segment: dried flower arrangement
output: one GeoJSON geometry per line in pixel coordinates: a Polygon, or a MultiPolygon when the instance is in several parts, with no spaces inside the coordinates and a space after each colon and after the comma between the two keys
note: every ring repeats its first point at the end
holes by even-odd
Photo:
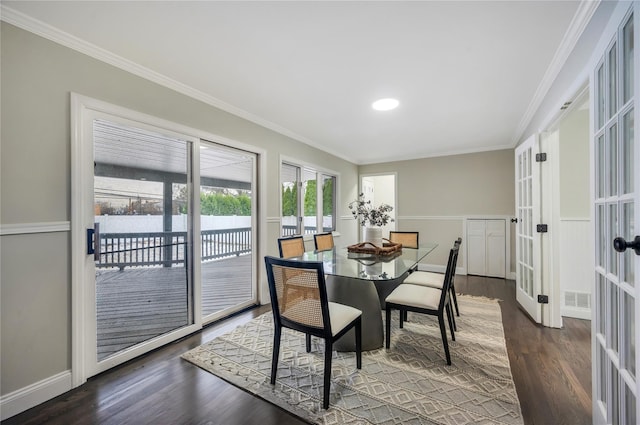
{"type": "Polygon", "coordinates": [[[364,193],[360,193],[357,199],[351,202],[348,206],[355,220],[356,219],[360,218],[362,226],[370,225],[371,226],[383,226],[394,221],[388,213],[393,210],[393,207],[387,204],[382,204],[374,208],[370,200],[365,200],[364,193]]]}

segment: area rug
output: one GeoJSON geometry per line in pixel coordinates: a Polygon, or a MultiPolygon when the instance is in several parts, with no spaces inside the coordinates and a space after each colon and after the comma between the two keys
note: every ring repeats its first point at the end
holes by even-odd
{"type": "Polygon", "coordinates": [[[391,348],[363,352],[362,370],[356,369],[355,353],[333,352],[330,409],[322,410],[324,341],[312,338],[312,351],[306,354],[304,334],[284,329],[276,385],[269,384],[271,363],[273,324],[271,312],[258,317],[228,333],[184,354],[182,358],[241,388],[285,409],[311,423],[332,424],[523,424],[522,415],[511,373],[505,343],[499,304],[496,300],[458,295],[461,317],[456,317],[458,329],[455,341],[450,342],[452,366],[446,365],[437,319],[429,316],[409,313],[409,321],[399,330],[397,311],[392,314],[391,348]]]}

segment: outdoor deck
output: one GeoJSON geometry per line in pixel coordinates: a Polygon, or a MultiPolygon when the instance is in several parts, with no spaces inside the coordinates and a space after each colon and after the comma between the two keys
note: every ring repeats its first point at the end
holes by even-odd
{"type": "MultiPolygon", "coordinates": [[[[185,269],[181,267],[143,267],[120,270],[98,270],[96,279],[97,291],[97,312],[98,356],[99,360],[130,346],[186,325],[189,317],[188,298],[185,269]]],[[[230,257],[202,263],[202,313],[206,315],[226,309],[252,298],[251,275],[251,264],[252,258],[250,254],[230,257]]]]}

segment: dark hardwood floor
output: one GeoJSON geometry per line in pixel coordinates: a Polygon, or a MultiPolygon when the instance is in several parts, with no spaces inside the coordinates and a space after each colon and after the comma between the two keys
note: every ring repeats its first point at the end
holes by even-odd
{"type": "Polygon", "coordinates": [[[592,423],[591,387],[591,321],[563,317],[563,329],[553,329],[535,325],[519,307],[515,299],[515,281],[472,276],[456,276],[455,285],[458,293],[485,296],[502,300],[500,303],[506,342],[513,378],[520,401],[525,424],[558,425],[567,424],[584,425],[592,423]]]}
{"type": "MultiPolygon", "coordinates": [[[[249,394],[181,359],[181,354],[226,332],[260,314],[269,311],[269,306],[262,306],[212,325],[199,332],[90,379],[86,384],[3,422],[7,425],[20,424],[224,424],[262,425],[300,424],[304,422],[282,410],[249,394]]],[[[550,329],[537,326],[519,309],[515,301],[515,285],[513,281],[470,276],[457,276],[456,288],[459,293],[484,296],[500,299],[506,340],[513,375],[526,424],[591,424],[591,374],[590,321],[565,319],[563,329],[550,329]]]]}

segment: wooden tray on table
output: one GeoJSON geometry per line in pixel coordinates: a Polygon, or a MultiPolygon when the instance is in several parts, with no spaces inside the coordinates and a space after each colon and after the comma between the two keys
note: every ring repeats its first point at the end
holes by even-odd
{"type": "Polygon", "coordinates": [[[355,253],[359,253],[379,255],[391,255],[401,251],[402,249],[402,244],[398,243],[391,242],[387,240],[387,242],[384,242],[382,247],[376,245],[370,242],[364,242],[348,246],[347,248],[348,252],[355,253]]]}

